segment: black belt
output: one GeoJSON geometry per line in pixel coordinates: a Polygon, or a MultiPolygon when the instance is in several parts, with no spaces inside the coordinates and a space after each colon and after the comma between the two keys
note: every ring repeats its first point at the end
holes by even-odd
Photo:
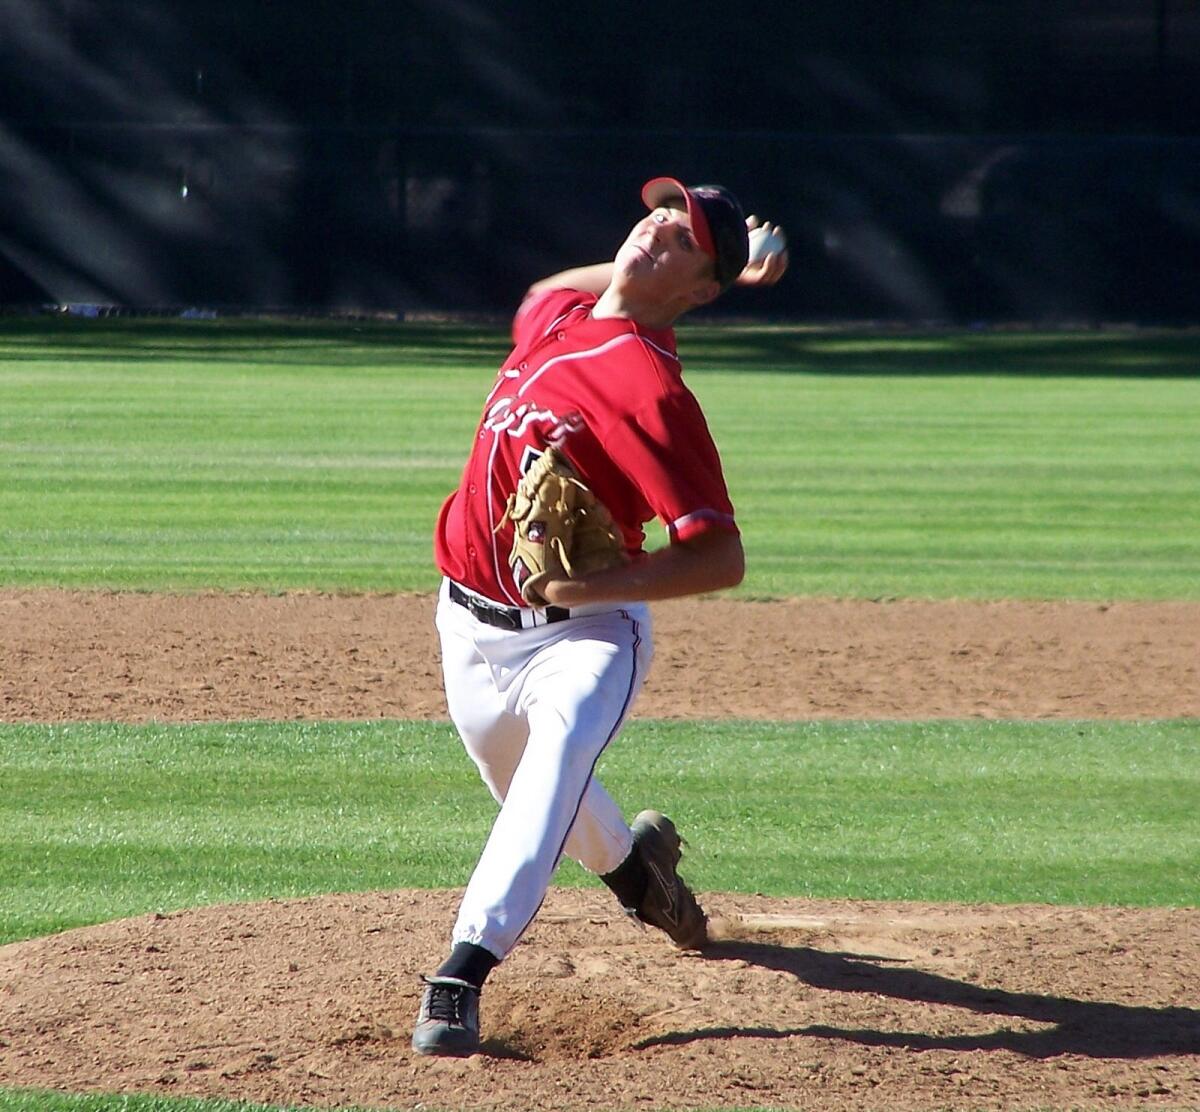
{"type": "MultiPolygon", "coordinates": [[[[464,607],[479,621],[492,626],[513,631],[524,629],[523,614],[532,612],[502,605],[469,593],[453,581],[449,581],[449,596],[452,601],[464,607]]],[[[560,622],[570,618],[570,610],[549,605],[543,611],[546,623],[560,622]]]]}

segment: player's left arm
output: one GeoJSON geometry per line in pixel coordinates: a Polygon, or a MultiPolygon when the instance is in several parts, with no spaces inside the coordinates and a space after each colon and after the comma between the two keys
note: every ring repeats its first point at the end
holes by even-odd
{"type": "Polygon", "coordinates": [[[655,601],[706,593],[736,586],[743,580],[745,563],[741,538],[737,532],[714,528],[703,531],[685,540],[680,540],[628,564],[615,566],[583,577],[555,579],[542,585],[541,592],[550,604],[567,608],[593,603],[632,601],[655,601]]]}
{"type": "Polygon", "coordinates": [[[654,395],[646,404],[609,428],[603,440],[606,451],[627,476],[633,477],[649,506],[666,527],[671,544],[623,565],[558,582],[550,589],[559,593],[557,605],[568,606],[593,602],[650,601],[707,593],[738,585],[744,576],[744,553],[717,451],[700,408],[691,392],[681,389],[654,395]]]}

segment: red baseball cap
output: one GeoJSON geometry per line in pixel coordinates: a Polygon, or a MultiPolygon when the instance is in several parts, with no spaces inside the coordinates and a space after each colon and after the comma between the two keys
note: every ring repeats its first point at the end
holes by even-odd
{"type": "Polygon", "coordinates": [[[681,201],[688,213],[692,231],[700,248],[714,260],[714,276],[723,289],[731,285],[746,266],[749,252],[748,233],[742,208],[738,200],[730,191],[719,185],[704,185],[688,187],[675,178],[659,177],[646,182],[640,196],[650,210],[661,206],[678,207],[681,201]]]}

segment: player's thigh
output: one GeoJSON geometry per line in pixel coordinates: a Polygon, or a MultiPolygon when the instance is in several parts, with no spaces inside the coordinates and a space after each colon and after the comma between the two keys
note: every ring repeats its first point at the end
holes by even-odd
{"type": "Polygon", "coordinates": [[[520,761],[528,736],[528,725],[523,719],[509,710],[505,699],[496,689],[488,662],[478,650],[471,637],[451,622],[439,621],[444,685],[449,714],[469,755],[476,764],[484,781],[498,800],[503,800],[515,769],[520,761]]]}
{"type": "Polygon", "coordinates": [[[585,751],[598,753],[617,733],[641,689],[653,653],[648,624],[624,613],[618,617],[583,619],[536,658],[525,679],[522,702],[531,724],[531,739],[541,747],[559,741],[566,747],[581,746],[585,751]]]}

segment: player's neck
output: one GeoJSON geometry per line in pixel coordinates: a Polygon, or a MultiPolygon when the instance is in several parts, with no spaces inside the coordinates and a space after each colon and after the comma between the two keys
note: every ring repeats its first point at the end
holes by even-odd
{"type": "Polygon", "coordinates": [[[685,308],[677,304],[665,304],[660,301],[650,302],[640,302],[610,285],[599,297],[592,311],[592,316],[597,319],[616,318],[632,320],[646,328],[654,330],[664,330],[672,327],[685,308]]]}

